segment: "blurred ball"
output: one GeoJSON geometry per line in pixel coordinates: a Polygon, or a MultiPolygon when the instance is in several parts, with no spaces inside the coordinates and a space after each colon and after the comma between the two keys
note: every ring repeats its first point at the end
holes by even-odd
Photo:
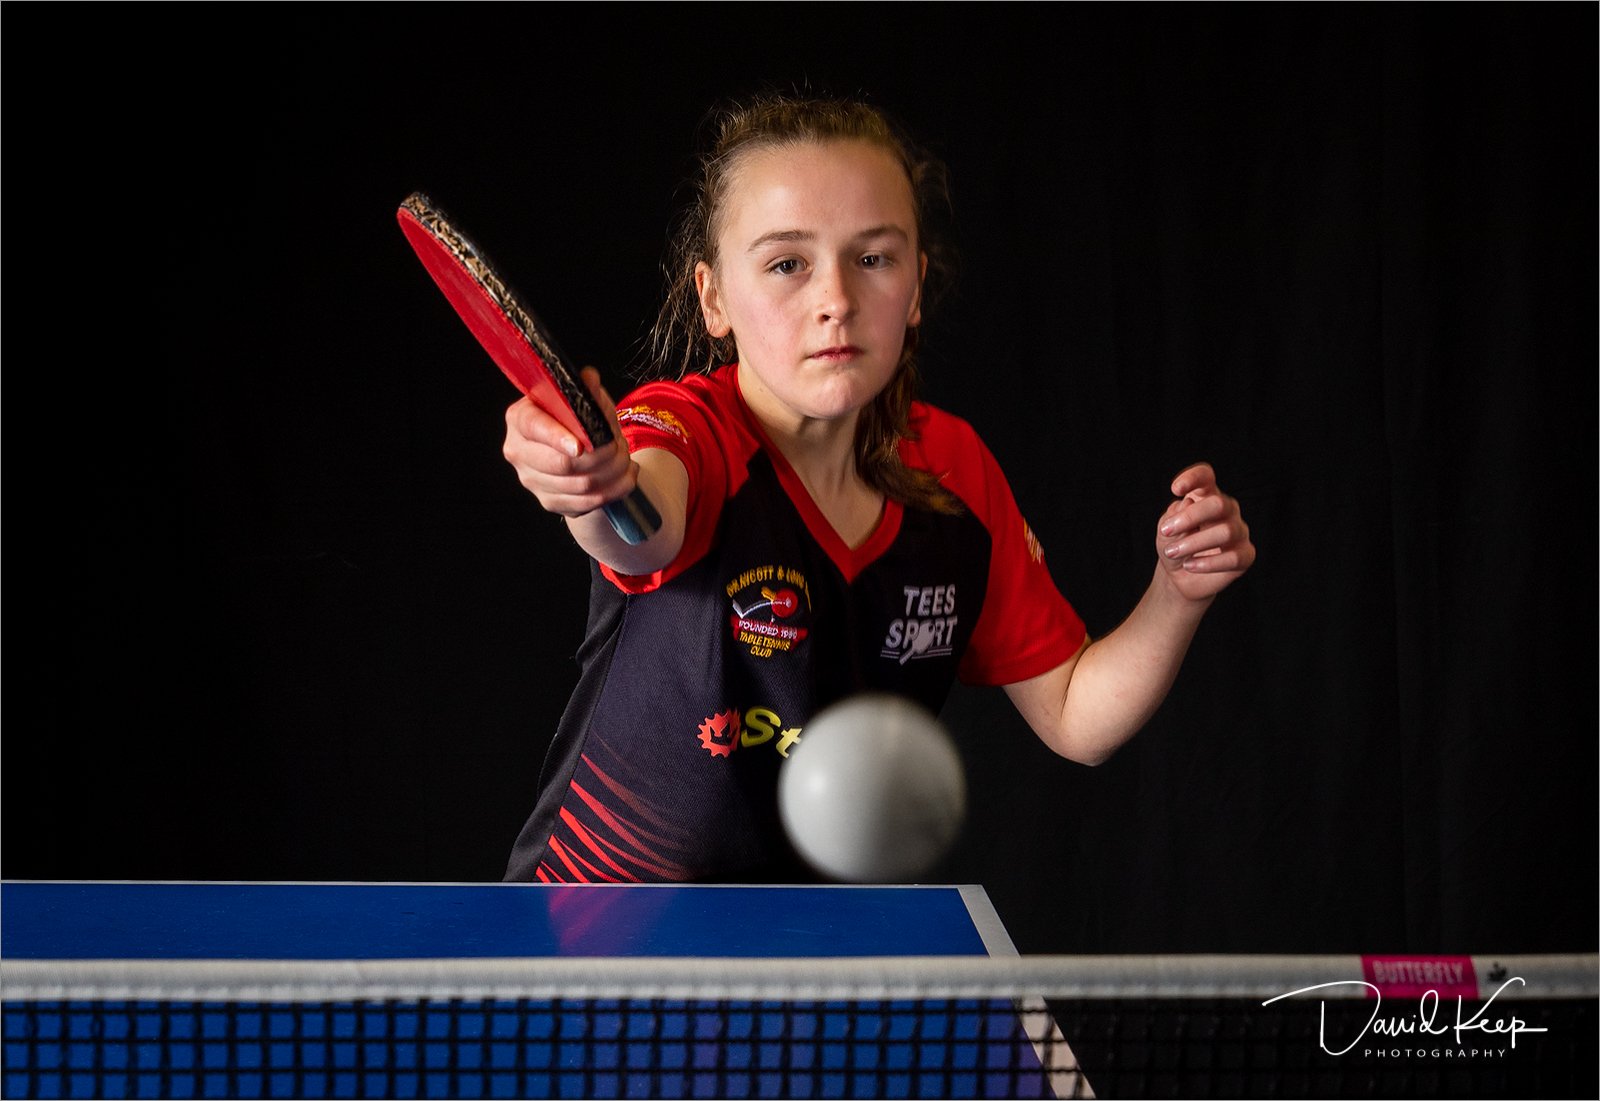
{"type": "Polygon", "coordinates": [[[821,711],[807,723],[779,773],[779,810],[786,831],[799,853],[823,875],[849,883],[911,881],[937,863],[957,836],[965,819],[966,786],[959,754],[945,729],[931,713],[909,700],[891,695],[870,693],[849,697],[821,711]]]}

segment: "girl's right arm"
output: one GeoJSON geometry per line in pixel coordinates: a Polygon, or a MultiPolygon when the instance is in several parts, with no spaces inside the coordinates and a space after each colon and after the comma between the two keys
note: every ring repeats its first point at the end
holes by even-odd
{"type": "MultiPolygon", "coordinates": [[[[665,450],[650,447],[631,455],[619,426],[615,427],[613,446],[588,451],[563,425],[525,398],[508,407],[504,455],[517,472],[518,478],[547,511],[564,517],[575,540],[595,560],[621,574],[638,576],[665,568],[676,556],[684,540],[688,493],[688,473],[680,460],[665,450]],[[626,496],[637,485],[643,489],[661,516],[661,527],[644,543],[629,545],[615,533],[600,506],[626,496]]],[[[593,368],[585,368],[582,376],[607,417],[616,425],[615,407],[593,368]]]]}

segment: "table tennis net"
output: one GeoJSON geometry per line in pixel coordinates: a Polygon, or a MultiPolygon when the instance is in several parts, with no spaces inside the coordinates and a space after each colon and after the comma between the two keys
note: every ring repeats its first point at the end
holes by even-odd
{"type": "Polygon", "coordinates": [[[1476,957],[1476,993],[1421,997],[1393,985],[1373,999],[1358,957],[1026,957],[827,960],[646,959],[289,961],[0,961],[0,997],[3,1001],[5,1097],[1191,1097],[1596,1096],[1596,956],[1476,957]]]}

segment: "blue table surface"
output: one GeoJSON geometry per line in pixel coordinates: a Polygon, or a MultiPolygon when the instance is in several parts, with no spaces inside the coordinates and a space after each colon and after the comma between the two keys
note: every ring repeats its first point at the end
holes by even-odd
{"type": "Polygon", "coordinates": [[[987,947],[959,887],[661,885],[161,883],[12,881],[0,883],[0,956],[17,959],[357,959],[589,956],[769,957],[985,955],[987,947]]]}

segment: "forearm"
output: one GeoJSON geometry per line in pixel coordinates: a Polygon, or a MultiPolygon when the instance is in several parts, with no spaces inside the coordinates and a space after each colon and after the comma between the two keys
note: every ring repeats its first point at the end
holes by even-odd
{"type": "Polygon", "coordinates": [[[629,544],[620,537],[601,508],[567,519],[567,526],[575,541],[591,557],[619,574],[637,576],[665,568],[676,556],[683,543],[685,527],[687,477],[681,464],[676,459],[659,452],[640,452],[634,465],[637,483],[660,515],[661,527],[642,543],[629,544]]]}
{"type": "Polygon", "coordinates": [[[1093,765],[1105,761],[1147,723],[1167,696],[1210,599],[1192,600],[1176,592],[1160,566],[1134,611],[1115,630],[1083,647],[1071,661],[1034,680],[1006,686],[1009,695],[1032,728],[1053,751],[1076,762],[1093,765]]]}
{"type": "Polygon", "coordinates": [[[1082,653],[1068,685],[1061,714],[1061,725],[1075,748],[1079,759],[1100,763],[1138,732],[1158,710],[1175,680],[1189,646],[1211,600],[1194,601],[1181,596],[1168,584],[1164,570],[1158,566],[1149,587],[1129,617],[1111,633],[1091,643],[1082,653]]]}

